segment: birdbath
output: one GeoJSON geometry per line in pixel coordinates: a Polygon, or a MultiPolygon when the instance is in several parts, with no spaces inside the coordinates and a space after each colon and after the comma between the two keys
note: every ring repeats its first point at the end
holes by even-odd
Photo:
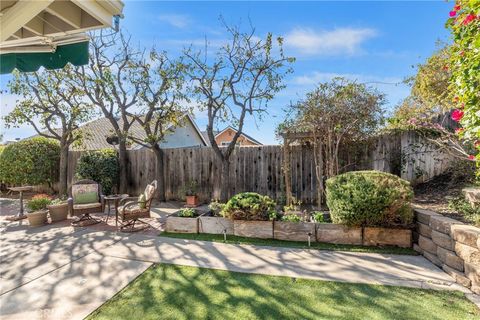
{"type": "Polygon", "coordinates": [[[13,192],[19,192],[20,208],[20,212],[15,215],[6,218],[8,219],[6,220],[15,221],[23,219],[27,217],[24,213],[23,200],[23,192],[27,191],[31,191],[33,189],[32,186],[22,186],[20,187],[12,187],[8,189],[12,191],[13,192]]]}

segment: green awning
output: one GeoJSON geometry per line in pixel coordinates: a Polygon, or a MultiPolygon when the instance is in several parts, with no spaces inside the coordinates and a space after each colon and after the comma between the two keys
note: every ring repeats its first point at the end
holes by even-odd
{"type": "Polygon", "coordinates": [[[88,55],[89,41],[77,43],[57,46],[56,52],[50,53],[8,53],[0,55],[0,73],[3,74],[11,73],[15,68],[22,72],[30,72],[37,71],[42,66],[48,69],[57,69],[62,68],[69,62],[76,66],[84,65],[88,63],[89,53],[88,55]]]}

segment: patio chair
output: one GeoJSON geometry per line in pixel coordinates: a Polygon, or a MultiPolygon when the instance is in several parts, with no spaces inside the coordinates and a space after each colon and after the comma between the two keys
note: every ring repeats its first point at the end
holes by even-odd
{"type": "Polygon", "coordinates": [[[118,209],[119,218],[122,222],[121,231],[132,232],[139,231],[148,227],[148,223],[140,220],[142,218],[150,218],[150,214],[151,204],[153,200],[157,187],[157,181],[155,180],[147,186],[142,194],[138,197],[132,197],[126,198],[121,200],[120,205],[118,209]],[[140,222],[145,226],[143,228],[135,229],[135,223],[140,222]]]}
{"type": "Polygon", "coordinates": [[[72,222],[72,226],[81,225],[88,221],[90,225],[101,222],[90,215],[93,213],[103,213],[105,207],[104,200],[104,196],[102,193],[102,186],[98,183],[92,180],[85,179],[78,181],[71,186],[71,196],[68,200],[68,204],[70,215],[73,216],[80,217],[76,221],[72,222]]]}

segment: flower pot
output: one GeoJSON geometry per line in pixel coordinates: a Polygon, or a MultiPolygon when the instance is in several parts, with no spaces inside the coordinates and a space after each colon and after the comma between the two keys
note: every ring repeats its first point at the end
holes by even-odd
{"type": "Polygon", "coordinates": [[[27,217],[29,222],[29,225],[33,227],[38,226],[40,226],[46,224],[48,220],[47,219],[48,210],[44,209],[46,210],[34,211],[36,212],[27,213],[27,217]]]}
{"type": "Polygon", "coordinates": [[[195,207],[199,205],[199,203],[198,196],[194,195],[192,196],[186,196],[186,205],[190,207],[195,207]]]}
{"type": "Polygon", "coordinates": [[[51,205],[47,206],[50,216],[52,222],[56,222],[66,220],[68,215],[68,204],[66,203],[60,203],[62,204],[51,205]]]}

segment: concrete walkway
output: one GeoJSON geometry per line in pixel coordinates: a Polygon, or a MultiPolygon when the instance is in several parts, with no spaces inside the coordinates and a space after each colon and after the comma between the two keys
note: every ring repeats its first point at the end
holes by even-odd
{"type": "Polygon", "coordinates": [[[97,308],[139,275],[153,263],[170,263],[243,272],[337,281],[368,283],[426,288],[466,290],[454,283],[451,277],[420,256],[410,256],[341,252],[249,246],[184,240],[133,234],[125,234],[85,228],[73,228],[67,225],[51,225],[38,228],[30,228],[25,225],[11,225],[1,227],[0,258],[1,274],[0,319],[81,319],[97,308]]]}

